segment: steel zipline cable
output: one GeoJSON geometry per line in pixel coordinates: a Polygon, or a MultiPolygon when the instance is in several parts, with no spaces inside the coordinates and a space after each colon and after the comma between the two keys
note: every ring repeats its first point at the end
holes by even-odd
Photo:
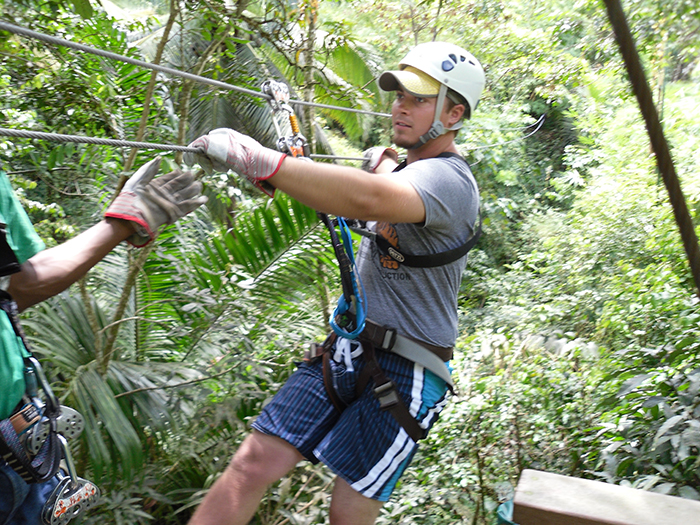
{"type": "Polygon", "coordinates": [[[139,142],[74,135],[70,135],[23,130],[0,128],[0,135],[15,137],[46,140],[56,142],[72,142],[101,145],[107,145],[121,147],[129,147],[143,149],[150,149],[199,153],[201,150],[184,146],[143,142],[139,142]]]}
{"type": "MultiPolygon", "coordinates": [[[[5,22],[0,20],[0,29],[16,34],[48,43],[72,48],[84,52],[181,77],[226,90],[239,92],[267,100],[272,99],[269,94],[249,89],[163,66],[151,63],[88,46],[60,38],[40,33],[5,22]]],[[[200,150],[184,146],[100,138],[74,135],[70,135],[4,128],[0,128],[0,135],[14,137],[47,140],[57,142],[73,142],[80,143],[172,151],[192,152],[196,153],[200,150]]],[[[315,107],[323,109],[336,110],[382,117],[390,117],[390,114],[290,99],[289,104],[315,107]]],[[[309,158],[323,160],[339,160],[364,161],[363,157],[345,157],[332,155],[310,154],[309,158]]],[[[526,129],[536,126],[535,130],[528,134],[525,139],[537,132],[541,127],[544,121],[544,114],[538,121],[523,128],[517,129],[526,129]]],[[[470,151],[488,148],[499,145],[508,144],[514,140],[502,143],[486,145],[470,149],[470,151]]]]}
{"type": "MultiPolygon", "coordinates": [[[[128,147],[142,149],[150,149],[170,151],[176,151],[196,153],[201,153],[201,149],[183,146],[145,142],[140,142],[92,137],[77,135],[71,135],[24,130],[0,128],[0,136],[45,140],[62,143],[72,142],[99,145],[106,145],[120,147],[128,147]]],[[[335,160],[349,160],[364,161],[363,157],[345,157],[330,155],[310,155],[311,158],[335,160]]]]}
{"type": "MultiPolygon", "coordinates": [[[[149,149],[198,153],[202,152],[197,148],[175,145],[101,138],[76,135],[71,135],[24,130],[0,128],[0,136],[45,140],[62,143],[72,142],[99,145],[106,145],[118,147],[128,147],[142,149],[149,149]]],[[[364,157],[357,157],[315,154],[310,154],[309,158],[320,160],[333,160],[364,161],[364,157]]],[[[514,139],[504,142],[471,148],[469,152],[512,143],[522,139],[514,139]]],[[[544,114],[537,123],[537,128],[523,138],[531,137],[540,129],[544,122],[544,114]]]]}
{"type": "MultiPolygon", "coordinates": [[[[115,60],[121,61],[142,67],[181,77],[223,89],[242,93],[265,99],[270,101],[270,95],[250,89],[241,87],[160,65],[151,63],[88,46],[60,38],[43,34],[5,22],[0,21],[0,29],[20,35],[49,43],[63,46],[115,60]]],[[[297,100],[290,100],[289,103],[304,106],[310,106],[324,109],[335,110],[385,117],[390,117],[390,114],[374,112],[373,111],[322,104],[297,100]]]]}

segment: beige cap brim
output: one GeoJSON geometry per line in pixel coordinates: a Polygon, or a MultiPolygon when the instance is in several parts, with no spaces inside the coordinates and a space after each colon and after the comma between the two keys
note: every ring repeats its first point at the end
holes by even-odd
{"type": "Polygon", "coordinates": [[[378,83],[381,89],[385,91],[394,91],[400,88],[414,96],[427,97],[436,97],[439,92],[440,86],[439,82],[421,71],[410,66],[402,70],[384,72],[379,78],[378,83]]]}

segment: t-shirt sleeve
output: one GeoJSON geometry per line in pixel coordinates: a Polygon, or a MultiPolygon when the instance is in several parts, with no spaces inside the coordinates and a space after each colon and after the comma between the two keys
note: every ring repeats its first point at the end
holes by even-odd
{"type": "Polygon", "coordinates": [[[19,202],[7,176],[4,172],[0,170],[0,222],[7,224],[7,241],[21,265],[28,259],[44,249],[45,245],[36,232],[26,212],[19,202]]]}
{"type": "Polygon", "coordinates": [[[454,219],[458,218],[458,222],[473,223],[467,217],[475,216],[475,211],[478,207],[478,189],[472,175],[466,165],[462,169],[463,162],[449,159],[426,159],[412,164],[403,169],[403,173],[414,187],[423,201],[426,213],[426,218],[423,227],[439,230],[450,230],[456,227],[454,219]]]}

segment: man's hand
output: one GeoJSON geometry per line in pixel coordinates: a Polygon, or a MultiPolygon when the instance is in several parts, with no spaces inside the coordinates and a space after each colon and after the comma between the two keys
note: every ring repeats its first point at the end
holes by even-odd
{"type": "Polygon", "coordinates": [[[398,165],[398,154],[394,149],[378,146],[367,149],[363,153],[363,157],[364,159],[361,168],[363,170],[372,173],[377,173],[377,168],[384,160],[389,159],[393,160],[398,165]]]}
{"type": "Polygon", "coordinates": [[[122,190],[105,212],[105,217],[116,218],[131,221],[136,232],[126,240],[131,244],[138,247],[144,246],[156,237],[160,227],[166,224],[170,224],[199,207],[207,201],[207,197],[201,195],[202,184],[196,180],[191,172],[183,172],[177,170],[154,179],[159,170],[161,158],[159,157],[141,167],[127,182],[122,190]]]}
{"type": "Polygon", "coordinates": [[[265,181],[276,174],[286,154],[265,147],[250,137],[226,128],[212,130],[208,135],[200,137],[190,144],[189,148],[198,148],[202,150],[202,154],[185,153],[184,160],[186,164],[191,165],[197,163],[210,174],[213,170],[225,172],[231,169],[244,176],[251,182],[270,196],[274,195],[275,188],[265,181]]]}

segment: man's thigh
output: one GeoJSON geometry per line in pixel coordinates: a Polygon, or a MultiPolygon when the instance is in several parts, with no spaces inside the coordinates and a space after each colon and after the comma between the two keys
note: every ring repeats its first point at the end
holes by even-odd
{"type": "Polygon", "coordinates": [[[336,422],[339,416],[329,398],[324,385],[322,369],[320,363],[310,364],[302,363],[273,398],[266,406],[253,424],[253,429],[270,436],[277,436],[293,446],[307,459],[314,463],[319,462],[313,453],[314,448],[326,435],[336,422]]]}

